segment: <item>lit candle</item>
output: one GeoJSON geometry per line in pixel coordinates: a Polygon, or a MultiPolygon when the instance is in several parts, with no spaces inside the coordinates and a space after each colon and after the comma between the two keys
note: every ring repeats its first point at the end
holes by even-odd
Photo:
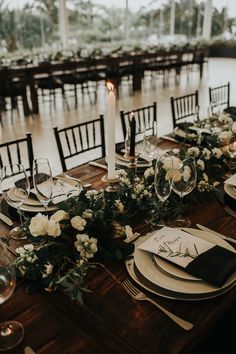
{"type": "Polygon", "coordinates": [[[115,169],[115,103],[114,86],[111,82],[107,82],[107,87],[109,91],[107,102],[107,152],[108,174],[108,179],[114,179],[116,178],[115,169]]]}
{"type": "Polygon", "coordinates": [[[131,113],[130,130],[130,156],[135,156],[135,141],[136,125],[135,118],[133,113],[131,113]]]}

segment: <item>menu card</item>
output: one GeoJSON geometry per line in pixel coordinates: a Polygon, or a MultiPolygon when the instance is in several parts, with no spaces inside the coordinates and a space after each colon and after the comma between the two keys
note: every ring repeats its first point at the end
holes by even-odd
{"type": "Polygon", "coordinates": [[[175,228],[164,227],[152,234],[152,236],[142,243],[138,248],[155,254],[183,268],[186,272],[209,282],[220,287],[222,286],[227,279],[236,269],[236,253],[219,246],[183,231],[175,228]]]}

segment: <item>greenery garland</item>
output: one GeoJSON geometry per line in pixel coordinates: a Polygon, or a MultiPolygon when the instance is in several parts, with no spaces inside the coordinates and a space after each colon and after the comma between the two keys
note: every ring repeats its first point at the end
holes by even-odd
{"type": "MultiPolygon", "coordinates": [[[[21,226],[31,243],[17,249],[18,256],[14,263],[18,276],[28,280],[27,291],[31,292],[40,288],[50,291],[62,288],[69,294],[72,299],[76,299],[82,302],[82,291],[89,291],[85,281],[86,275],[90,268],[94,266],[95,262],[99,262],[109,259],[113,261],[123,261],[133,252],[134,248],[133,244],[125,242],[132,236],[133,231],[131,226],[138,214],[142,213],[143,218],[147,220],[162,214],[176,216],[180,213],[178,197],[172,192],[170,197],[164,206],[164,210],[160,210],[160,204],[155,193],[154,180],[155,161],[153,161],[152,166],[145,171],[143,177],[132,182],[128,172],[123,170],[117,171],[120,180],[117,186],[117,192],[115,198],[111,198],[110,194],[103,190],[97,190],[82,191],[79,196],[72,197],[58,205],[58,210],[49,217],[39,214],[28,220],[21,226]]],[[[187,156],[194,156],[196,161],[198,179],[196,189],[201,192],[208,192],[212,190],[217,182],[216,176],[221,176],[223,172],[227,170],[227,156],[218,148],[208,149],[204,147],[193,147],[186,149],[174,149],[169,153],[176,159],[182,160],[187,156]]]]}

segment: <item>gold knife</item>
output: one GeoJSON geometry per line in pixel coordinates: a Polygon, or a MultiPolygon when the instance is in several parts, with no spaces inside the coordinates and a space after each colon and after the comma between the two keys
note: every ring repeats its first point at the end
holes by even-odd
{"type": "Polygon", "coordinates": [[[236,239],[231,238],[224,235],[215,231],[204,226],[200,224],[196,224],[197,227],[202,230],[205,231],[209,232],[229,242],[236,244],[236,239]]]}

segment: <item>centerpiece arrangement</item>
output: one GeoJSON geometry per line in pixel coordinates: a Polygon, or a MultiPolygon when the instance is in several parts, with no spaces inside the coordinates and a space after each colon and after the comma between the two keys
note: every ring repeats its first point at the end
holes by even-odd
{"type": "MultiPolygon", "coordinates": [[[[153,165],[144,172],[143,178],[131,183],[129,176],[129,171],[120,170],[116,171],[119,181],[116,188],[115,198],[111,198],[105,190],[95,190],[83,191],[78,195],[58,204],[59,210],[54,213],[50,217],[40,214],[26,220],[22,227],[28,239],[31,243],[17,249],[18,256],[14,263],[19,276],[28,280],[27,290],[32,291],[42,288],[50,292],[62,287],[74,299],[82,301],[82,291],[87,289],[85,281],[85,277],[90,268],[98,262],[103,262],[107,260],[118,261],[125,260],[127,256],[133,252],[134,245],[126,242],[133,234],[132,224],[142,215],[143,221],[148,218],[149,213],[154,207],[158,211],[158,199],[156,195],[154,186],[155,160],[153,165]]],[[[170,152],[175,162],[169,174],[173,175],[175,167],[183,157],[192,156],[196,159],[197,173],[197,190],[201,192],[210,192],[218,182],[215,177],[220,175],[227,167],[226,162],[226,157],[220,149],[216,148],[209,150],[205,148],[192,147],[185,151],[175,149],[170,152]]],[[[165,214],[170,215],[177,213],[179,202],[178,198],[172,192],[169,199],[165,206],[165,214]]]]}

